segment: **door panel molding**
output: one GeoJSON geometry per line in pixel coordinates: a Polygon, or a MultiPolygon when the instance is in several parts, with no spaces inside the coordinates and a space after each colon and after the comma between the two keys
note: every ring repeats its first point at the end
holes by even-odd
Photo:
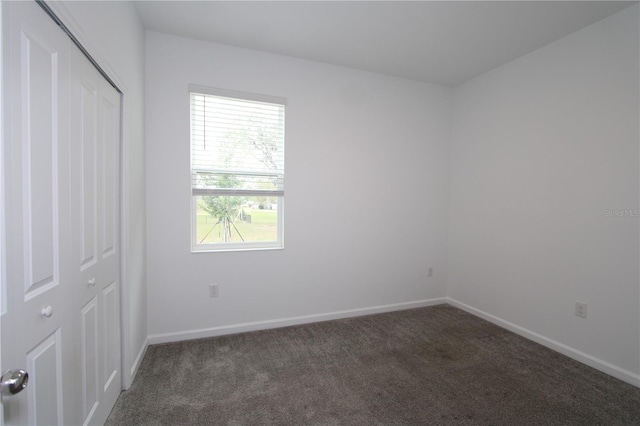
{"type": "Polygon", "coordinates": [[[97,138],[98,90],[89,80],[81,79],[79,86],[80,92],[79,97],[81,105],[78,111],[81,125],[81,140],[85,142],[72,145],[72,150],[78,150],[81,160],[79,180],[81,187],[78,195],[80,199],[78,203],[81,215],[82,244],[80,269],[83,270],[96,264],[98,247],[98,186],[98,142],[97,138]]]}
{"type": "Polygon", "coordinates": [[[93,297],[82,309],[81,314],[82,321],[81,326],[82,348],[81,361],[82,366],[83,406],[83,423],[89,422],[99,403],[98,399],[99,395],[99,373],[98,338],[99,334],[98,307],[97,297],[93,297]]]}
{"type": "Polygon", "coordinates": [[[57,419],[58,424],[64,424],[63,408],[62,369],[61,336],[61,329],[57,330],[29,351],[26,356],[28,373],[30,372],[30,381],[27,387],[28,392],[29,424],[47,424],[52,419],[57,419]]]}
{"type": "Polygon", "coordinates": [[[31,29],[23,28],[20,35],[20,49],[21,67],[26,77],[22,79],[21,93],[22,117],[22,141],[23,246],[25,273],[25,300],[28,300],[59,284],[59,265],[58,170],[57,166],[59,145],[57,128],[59,96],[58,76],[60,72],[57,49],[49,42],[36,35],[31,29]]]}

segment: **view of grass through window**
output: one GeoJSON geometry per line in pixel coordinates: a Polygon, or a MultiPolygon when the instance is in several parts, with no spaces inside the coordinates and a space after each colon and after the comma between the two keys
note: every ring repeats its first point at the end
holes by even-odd
{"type": "Polygon", "coordinates": [[[229,242],[250,242],[273,241],[277,239],[277,199],[262,197],[236,197],[216,196],[202,197],[196,197],[197,208],[196,223],[198,244],[229,242]],[[229,205],[233,207],[229,223],[225,224],[225,218],[211,214],[211,204],[216,205],[229,205]]]}

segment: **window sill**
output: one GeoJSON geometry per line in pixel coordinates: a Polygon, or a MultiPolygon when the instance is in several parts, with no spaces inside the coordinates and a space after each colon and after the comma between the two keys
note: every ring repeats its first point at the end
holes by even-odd
{"type": "Polygon", "coordinates": [[[253,251],[276,250],[284,250],[284,245],[279,243],[275,243],[272,245],[263,245],[236,244],[209,246],[210,245],[205,246],[191,247],[191,254],[205,253],[226,252],[253,251]]]}

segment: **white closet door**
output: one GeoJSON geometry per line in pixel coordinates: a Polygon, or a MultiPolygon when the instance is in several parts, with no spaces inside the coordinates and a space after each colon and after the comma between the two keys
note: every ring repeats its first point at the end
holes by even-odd
{"type": "Polygon", "coordinates": [[[73,257],[74,310],[79,320],[81,382],[77,383],[82,391],[82,420],[84,424],[103,424],[121,390],[120,360],[119,261],[119,199],[120,97],[77,48],[71,48],[70,104],[71,118],[70,124],[71,146],[70,152],[71,196],[71,250],[73,257]]]}
{"type": "Polygon", "coordinates": [[[119,96],[91,66],[69,39],[34,2],[2,2],[4,159],[5,199],[4,268],[1,340],[3,369],[25,369],[29,375],[28,385],[22,392],[2,398],[4,421],[7,425],[103,424],[121,389],[119,321],[119,183],[120,105],[119,96]]]}

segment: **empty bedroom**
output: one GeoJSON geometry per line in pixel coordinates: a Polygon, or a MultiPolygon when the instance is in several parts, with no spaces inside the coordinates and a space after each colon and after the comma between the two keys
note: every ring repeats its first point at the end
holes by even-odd
{"type": "Polygon", "coordinates": [[[0,4],[2,39],[2,209],[1,424],[219,425],[640,424],[640,4],[623,1],[4,1],[0,4]]]}

